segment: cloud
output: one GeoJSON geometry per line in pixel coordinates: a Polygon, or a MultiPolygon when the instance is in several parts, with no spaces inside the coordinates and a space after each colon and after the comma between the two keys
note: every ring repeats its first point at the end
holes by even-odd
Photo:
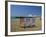
{"type": "Polygon", "coordinates": [[[28,17],[36,17],[38,15],[35,15],[29,14],[28,17]]]}
{"type": "Polygon", "coordinates": [[[31,14],[27,15],[30,17],[33,15],[31,14]]]}

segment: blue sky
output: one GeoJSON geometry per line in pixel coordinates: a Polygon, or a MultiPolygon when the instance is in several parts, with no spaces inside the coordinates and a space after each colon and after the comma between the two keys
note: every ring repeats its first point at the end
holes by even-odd
{"type": "Polygon", "coordinates": [[[17,16],[27,16],[32,15],[41,16],[41,6],[30,6],[18,5],[11,5],[11,15],[12,17],[17,16]]]}

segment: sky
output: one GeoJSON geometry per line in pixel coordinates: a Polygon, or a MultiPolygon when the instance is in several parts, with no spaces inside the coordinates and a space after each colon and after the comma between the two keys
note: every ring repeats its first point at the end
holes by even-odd
{"type": "Polygon", "coordinates": [[[11,15],[12,17],[17,16],[41,16],[41,6],[28,6],[24,5],[26,6],[22,5],[11,5],[10,11],[11,9],[11,15]]]}

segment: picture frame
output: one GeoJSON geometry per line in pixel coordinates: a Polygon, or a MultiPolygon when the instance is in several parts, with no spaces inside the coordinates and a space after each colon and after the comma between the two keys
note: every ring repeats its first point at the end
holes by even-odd
{"type": "MultiPolygon", "coordinates": [[[[37,35],[37,34],[45,34],[45,3],[41,3],[41,2],[24,2],[24,1],[5,1],[5,36],[37,35]],[[28,32],[28,28],[27,31],[25,30],[24,31],[23,30],[19,32],[19,31],[17,32],[16,29],[12,30],[13,24],[11,28],[11,24],[14,22],[11,22],[12,21],[12,18],[32,18],[33,17],[33,18],[36,17],[37,15],[40,15],[41,22],[40,22],[41,26],[40,27],[42,27],[40,28],[41,30],[38,30],[34,27],[35,29],[31,29],[32,31],[29,30],[28,32]],[[31,7],[33,9],[34,12],[36,12],[39,11],[40,13],[37,13],[37,14],[32,12],[32,15],[27,16],[28,13],[31,14],[31,12],[29,12],[26,10],[26,8],[28,9],[28,8],[30,8],[29,10],[31,11],[31,7]],[[18,11],[22,12],[23,11],[23,13],[19,14],[16,13],[18,11]],[[25,13],[24,12],[27,11],[27,14],[25,13]],[[36,11],[35,10],[34,8],[36,8],[36,11]],[[15,17],[12,17],[12,16],[15,16],[15,17]],[[21,14],[23,14],[22,16],[21,14]],[[23,16],[25,14],[25,16],[23,16]],[[34,14],[36,14],[35,16],[34,14]],[[34,16],[32,16],[33,14],[34,16]],[[37,30],[35,31],[35,29],[37,30]],[[18,7],[18,10],[17,10],[18,7]],[[35,6],[37,6],[35,7],[35,6]],[[23,8],[25,8],[23,9],[23,8]],[[19,9],[21,9],[19,10],[19,9]],[[25,9],[25,11],[24,10],[25,9]],[[21,10],[23,10],[21,11],[21,10]],[[41,23],[41,22],[43,22],[41,23]],[[16,7],[16,8],[15,7],[16,7]],[[36,7],[37,7],[37,8],[36,7]],[[15,9],[14,8],[15,8],[15,9]],[[38,10],[37,10],[38,9],[38,10]],[[14,10],[14,11],[13,11],[14,10]],[[16,11],[16,12],[15,11],[16,11]],[[13,13],[12,12],[13,12],[13,13]],[[14,12],[15,12],[15,13],[14,12]],[[20,15],[20,16],[19,16],[20,15]],[[31,16],[31,17],[30,16],[31,16]],[[15,30],[15,31],[14,31],[15,30]]],[[[25,26],[23,23],[24,26],[25,26]]],[[[28,20],[27,20],[28,21],[28,20]]],[[[22,21],[21,21],[22,22],[22,21]]],[[[15,22],[16,23],[16,22],[15,22]]],[[[24,22],[25,23],[25,22],[24,22]]],[[[38,23],[39,24],[39,23],[38,23]]],[[[26,25],[27,26],[27,25],[26,25]]],[[[37,26],[36,26],[37,27],[37,26]]],[[[26,28],[25,28],[26,29],[26,28]]]]}

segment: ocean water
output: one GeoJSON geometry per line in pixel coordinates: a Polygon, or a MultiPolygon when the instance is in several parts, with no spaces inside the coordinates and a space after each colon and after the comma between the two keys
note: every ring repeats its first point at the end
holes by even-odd
{"type": "Polygon", "coordinates": [[[18,18],[11,18],[11,21],[17,21],[21,19],[18,18]]]}

